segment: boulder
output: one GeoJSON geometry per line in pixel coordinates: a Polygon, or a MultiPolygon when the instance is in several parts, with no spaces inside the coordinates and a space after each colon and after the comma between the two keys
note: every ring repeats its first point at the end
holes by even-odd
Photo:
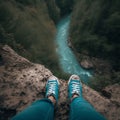
{"type": "Polygon", "coordinates": [[[91,63],[89,60],[85,59],[80,62],[82,63],[80,63],[83,68],[88,69],[92,69],[93,67],[92,61],[91,63]]]}

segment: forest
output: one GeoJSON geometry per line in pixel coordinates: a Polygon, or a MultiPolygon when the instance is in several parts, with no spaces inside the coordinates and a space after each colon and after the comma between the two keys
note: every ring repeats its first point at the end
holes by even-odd
{"type": "MultiPolygon", "coordinates": [[[[70,34],[71,41],[73,46],[76,51],[77,52],[88,56],[97,58],[102,60],[106,60],[111,65],[112,69],[109,74],[104,73],[106,74],[98,75],[96,76],[94,81],[95,87],[100,85],[99,84],[101,83],[102,87],[97,89],[99,89],[99,90],[106,85],[120,82],[120,34],[120,1],[118,0],[78,0],[74,7],[72,15],[70,34]]],[[[104,72],[104,67],[103,70],[104,72]]]]}
{"type": "Polygon", "coordinates": [[[42,0],[11,0],[7,1],[3,0],[0,0],[0,43],[9,45],[17,52],[21,55],[34,62],[43,64],[49,68],[51,68],[51,70],[56,69],[55,67],[58,66],[57,59],[57,57],[55,51],[54,41],[53,41],[56,30],[54,23],[49,16],[47,7],[46,3],[42,0]]]}
{"type": "Polygon", "coordinates": [[[2,45],[7,44],[13,48],[16,52],[30,60],[30,61],[42,64],[49,68],[53,72],[58,75],[63,74],[59,67],[58,58],[55,51],[54,37],[56,33],[56,25],[63,16],[67,14],[71,14],[70,35],[71,42],[74,48],[75,52],[79,53],[82,55],[86,55],[90,57],[90,58],[95,57],[95,58],[107,61],[112,66],[111,73],[101,75],[97,74],[95,78],[93,87],[97,87],[99,83],[103,83],[99,90],[105,86],[109,84],[118,83],[120,78],[120,61],[119,63],[120,55],[120,1],[118,0],[8,0],[0,0],[0,44],[2,45]]]}

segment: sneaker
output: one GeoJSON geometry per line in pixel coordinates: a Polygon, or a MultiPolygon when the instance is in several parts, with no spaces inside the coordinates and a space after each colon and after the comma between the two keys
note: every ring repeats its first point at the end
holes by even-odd
{"type": "Polygon", "coordinates": [[[82,84],[78,75],[73,75],[69,78],[68,85],[69,98],[72,99],[73,95],[75,94],[79,96],[82,96],[82,84]]]}
{"type": "Polygon", "coordinates": [[[58,78],[54,77],[56,76],[51,76],[50,78],[49,76],[46,86],[46,95],[47,99],[49,96],[53,96],[56,100],[57,102],[58,100],[58,95],[59,87],[59,83],[58,78]]]}

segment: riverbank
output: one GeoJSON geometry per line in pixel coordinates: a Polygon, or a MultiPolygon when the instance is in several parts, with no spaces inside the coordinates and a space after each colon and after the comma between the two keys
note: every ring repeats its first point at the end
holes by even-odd
{"type": "Polygon", "coordinates": [[[79,63],[81,66],[82,67],[85,69],[89,69],[87,70],[92,69],[94,70],[94,74],[103,74],[108,73],[112,70],[112,66],[111,66],[109,61],[101,59],[102,58],[91,57],[84,52],[83,54],[77,52],[75,47],[74,46],[71,41],[71,40],[70,36],[67,41],[68,45],[71,49],[75,55],[77,60],[79,61],[79,63]]]}
{"type": "Polygon", "coordinates": [[[81,66],[83,68],[87,70],[92,70],[93,72],[93,76],[88,82],[89,86],[96,90],[100,92],[102,92],[102,89],[107,86],[110,85],[116,84],[114,83],[120,84],[119,77],[119,72],[116,72],[113,68],[110,62],[107,60],[100,58],[95,57],[91,57],[86,53],[85,52],[82,54],[77,52],[73,45],[71,41],[71,38],[68,39],[68,44],[71,49],[75,55],[76,57],[76,58],[81,66]]]}
{"type": "Polygon", "coordinates": [[[91,70],[93,71],[93,75],[92,79],[89,80],[88,84],[94,89],[100,92],[102,92],[102,90],[103,88],[113,84],[118,83],[118,84],[120,83],[119,80],[119,72],[115,72],[113,68],[112,67],[111,63],[107,60],[105,60],[101,58],[91,57],[85,54],[81,54],[76,51],[74,47],[70,41],[70,39],[68,42],[69,46],[72,50],[76,57],[76,58],[81,66],[83,68],[87,70],[91,70]]]}

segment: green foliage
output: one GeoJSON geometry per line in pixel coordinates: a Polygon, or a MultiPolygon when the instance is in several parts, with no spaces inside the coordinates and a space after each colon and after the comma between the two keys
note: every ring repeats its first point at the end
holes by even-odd
{"type": "Polygon", "coordinates": [[[59,21],[60,17],[60,10],[56,4],[54,0],[46,0],[47,5],[49,14],[53,21],[56,23],[59,21]]]}
{"type": "Polygon", "coordinates": [[[43,64],[51,70],[53,71],[58,70],[60,73],[60,69],[58,64],[58,60],[57,56],[55,52],[54,40],[55,30],[56,30],[53,22],[50,18],[48,12],[46,4],[43,0],[14,0],[6,1],[2,0],[0,6],[0,43],[9,45],[20,54],[25,57],[34,62],[41,63],[43,64]]]}
{"type": "Polygon", "coordinates": [[[24,5],[35,5],[35,4],[37,0],[15,0],[15,1],[20,3],[24,5]]]}
{"type": "Polygon", "coordinates": [[[65,15],[71,12],[72,8],[73,8],[74,2],[76,0],[55,0],[57,4],[61,11],[61,16],[65,15]]]}
{"type": "Polygon", "coordinates": [[[109,61],[114,69],[111,72],[111,74],[106,72],[101,75],[97,75],[90,80],[89,83],[90,86],[98,91],[101,91],[105,86],[117,83],[120,83],[120,61],[119,63],[120,57],[120,1],[118,0],[77,0],[73,10],[71,22],[70,31],[70,35],[71,41],[74,47],[78,53],[81,53],[87,55],[91,57],[95,57],[101,59],[109,61]]]}
{"type": "Polygon", "coordinates": [[[77,52],[86,54],[93,57],[98,57],[104,59],[106,59],[110,61],[115,70],[118,70],[120,67],[120,61],[119,63],[120,55],[120,8],[120,4],[119,0],[105,0],[107,1],[101,0],[78,0],[74,8],[72,15],[71,27],[70,32],[71,40],[77,52]]]}

